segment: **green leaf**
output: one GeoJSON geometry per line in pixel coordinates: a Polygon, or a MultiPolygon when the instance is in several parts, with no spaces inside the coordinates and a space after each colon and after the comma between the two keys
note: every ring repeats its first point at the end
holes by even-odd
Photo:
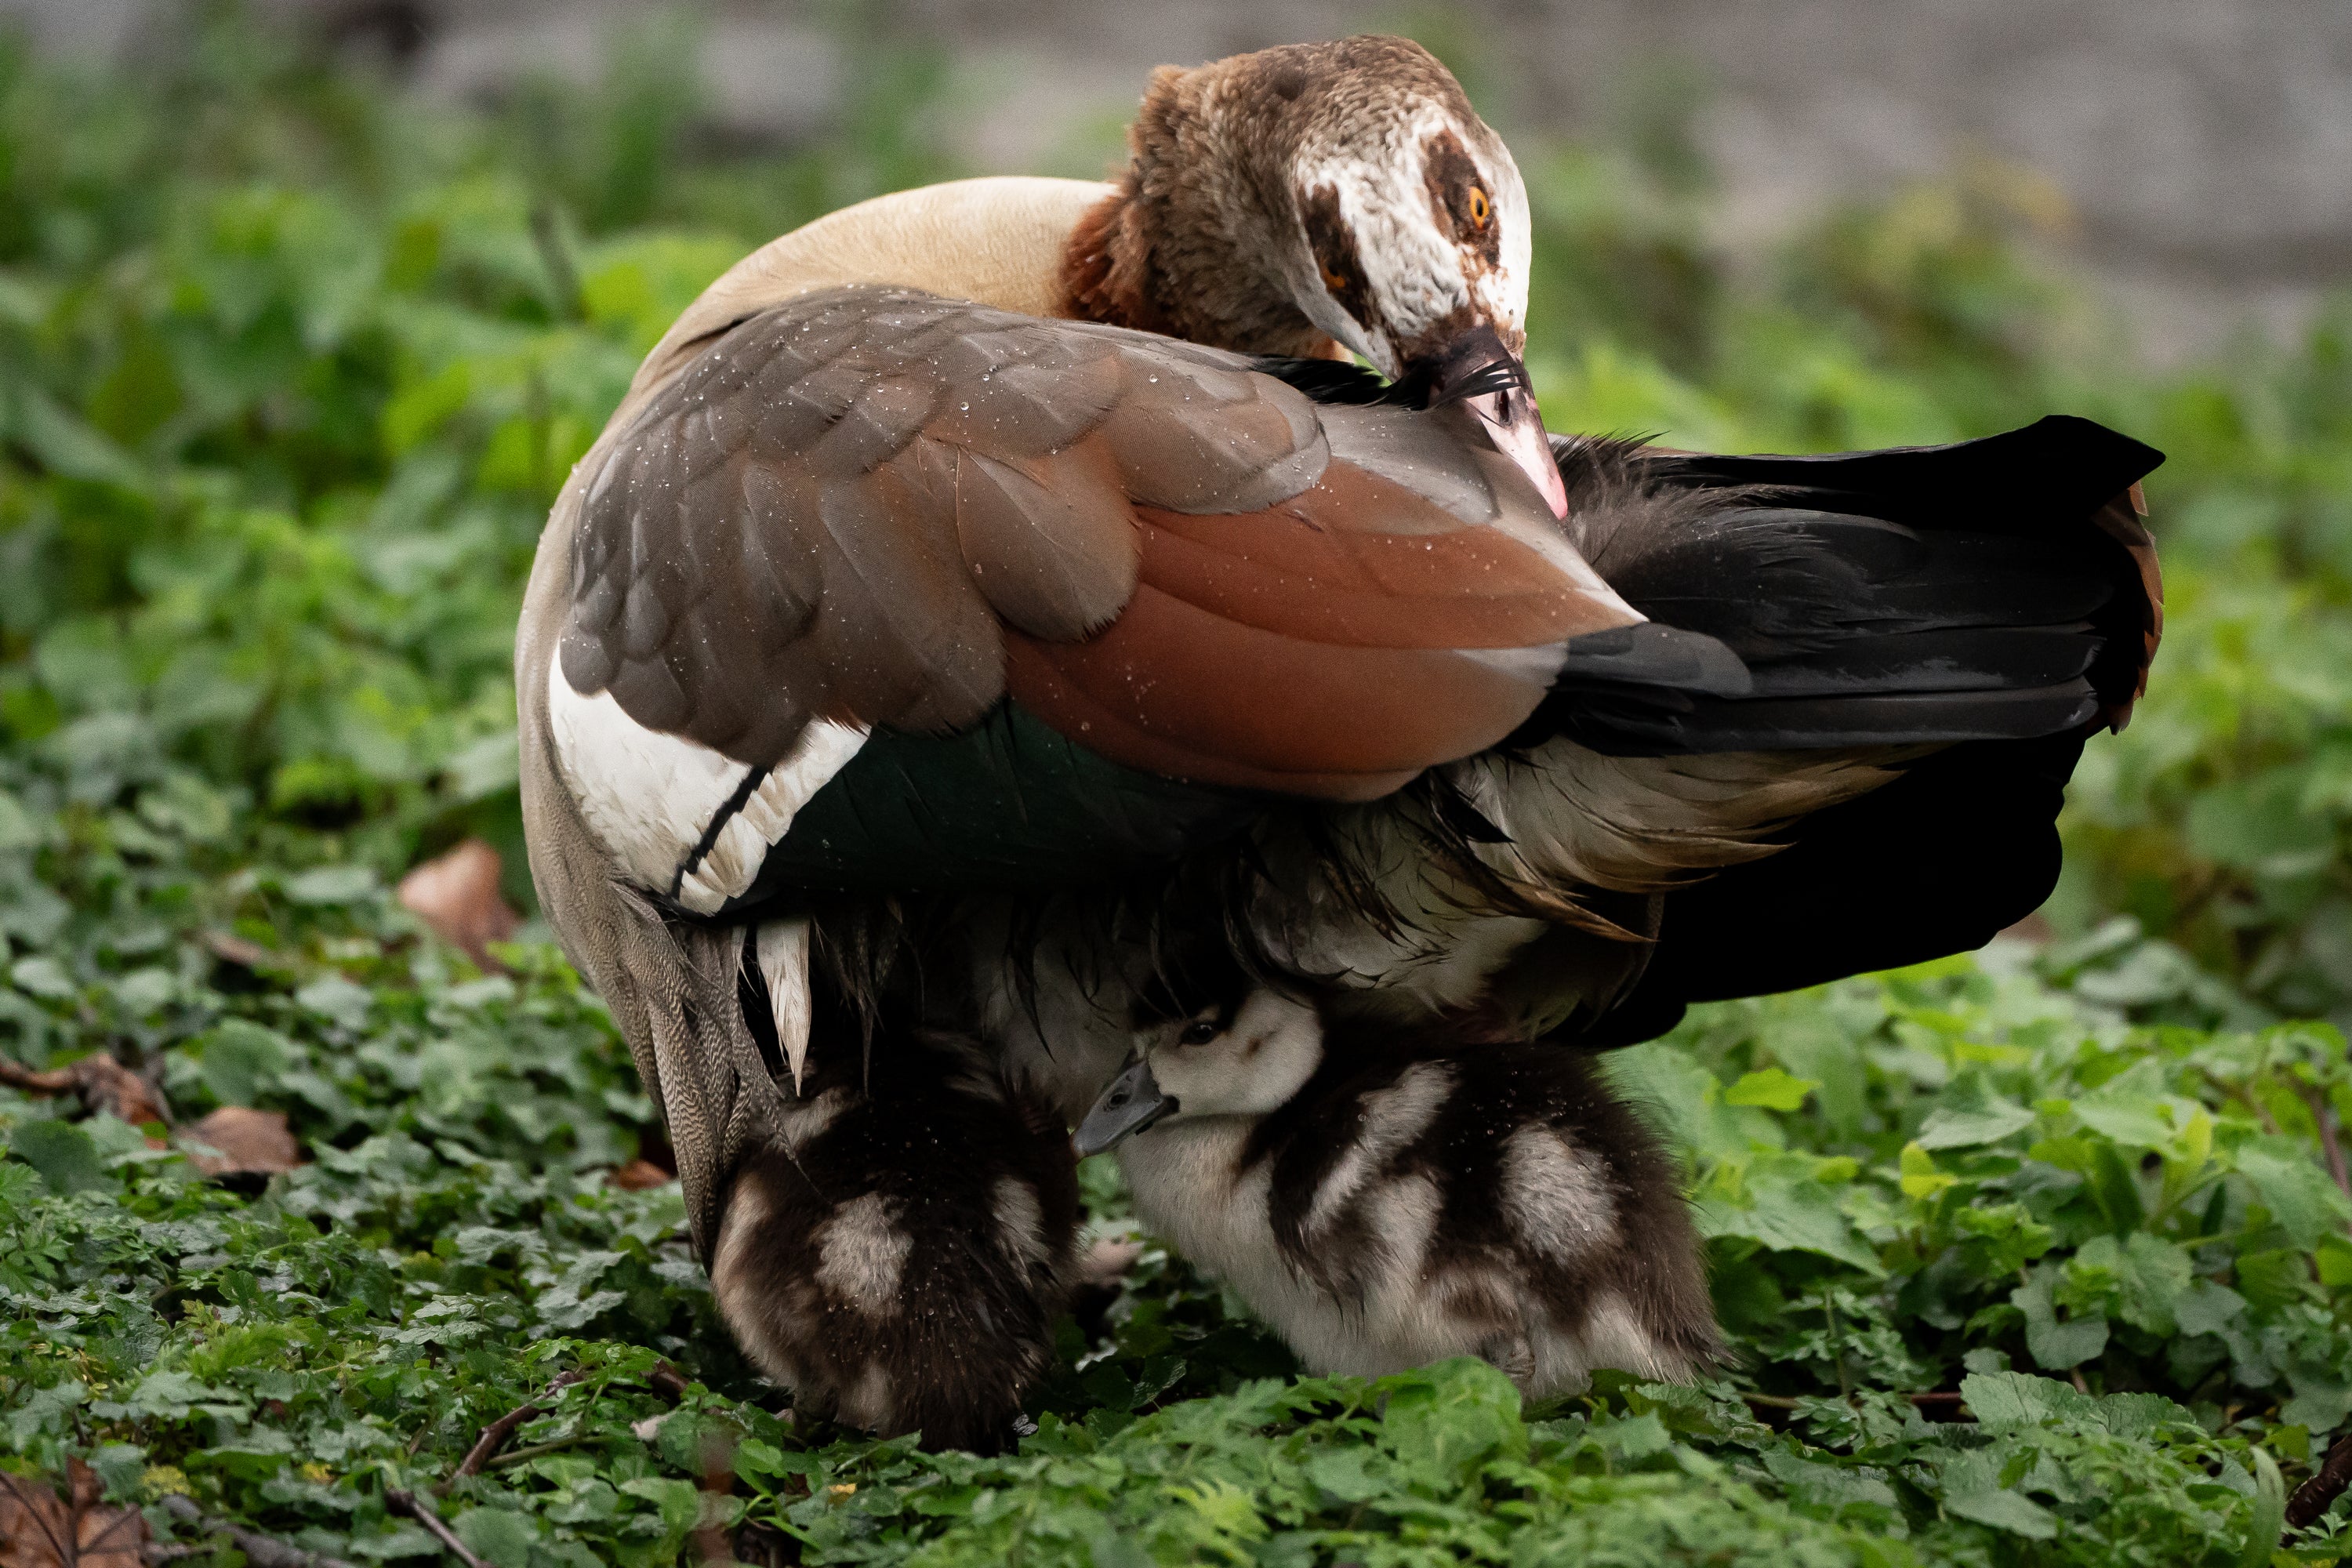
{"type": "Polygon", "coordinates": [[[1815,1080],[1793,1077],[1777,1067],[1746,1073],[1724,1092],[1725,1104],[1741,1107],[1754,1107],[1786,1112],[1799,1110],[1809,1094],[1822,1086],[1815,1080]]]}
{"type": "Polygon", "coordinates": [[[1976,1146],[1996,1142],[2034,1124],[2037,1113],[2005,1099],[1990,1089],[1980,1072],[1969,1072],[1957,1079],[1922,1123],[1915,1142],[1929,1151],[1976,1146]]]}
{"type": "Polygon", "coordinates": [[[373,868],[363,865],[332,865],[315,868],[287,878],[281,887],[286,896],[299,903],[313,905],[335,905],[354,902],[370,895],[380,884],[373,868]]]}
{"type": "Polygon", "coordinates": [[[454,1532],[474,1552],[496,1568],[530,1568],[532,1548],[539,1539],[539,1531],[527,1515],[507,1508],[473,1508],[461,1512],[453,1524],[454,1532]]]}
{"type": "Polygon", "coordinates": [[[1983,1491],[1944,1497],[1943,1506],[1947,1512],[2011,1533],[2035,1540],[2050,1540],[2057,1534],[2057,1516],[2024,1496],[2011,1491],[1983,1491]]]}
{"type": "Polygon", "coordinates": [[[2245,1311],[2245,1300],[2235,1291],[2207,1279],[2193,1279],[2187,1289],[2173,1300],[2175,1321],[2180,1332],[2189,1335],[2220,1333],[2245,1311]]]}
{"type": "Polygon", "coordinates": [[[79,1126],[49,1119],[28,1119],[19,1122],[9,1135],[8,1151],[37,1170],[52,1191],[61,1195],[112,1189],[116,1184],[102,1167],[100,1152],[90,1134],[79,1126]]]}
{"type": "Polygon", "coordinates": [[[1885,1272],[1875,1249],[1859,1234],[1843,1210],[1839,1190],[1801,1172],[1767,1165],[1751,1173],[1746,1205],[1705,1194],[1693,1202],[1694,1215],[1703,1236],[1745,1237],[1780,1250],[1811,1252],[1849,1264],[1876,1277],[1885,1272]]]}
{"type": "Polygon", "coordinates": [[[2278,1223],[2289,1232],[2298,1247],[2315,1247],[2323,1234],[2340,1229],[2352,1214],[2352,1205],[2319,1165],[2315,1155],[2284,1138],[2264,1138],[2261,1142],[2242,1148],[2236,1157],[2237,1167],[2278,1223]]]}
{"type": "Polygon", "coordinates": [[[2097,1271],[2112,1279],[2116,1315],[2136,1326],[2168,1338],[2179,1331],[2174,1304],[2189,1291],[2192,1277],[2191,1260],[2181,1247],[2144,1231],[2136,1231],[2121,1243],[2105,1235],[2086,1241],[2065,1268],[2070,1277],[2097,1271]]]}
{"type": "Polygon", "coordinates": [[[2009,1300],[2024,1315],[2028,1350],[2039,1365],[2051,1370],[2066,1370],[2099,1356],[2105,1349],[2111,1331],[2104,1314],[2076,1315],[2062,1321],[2051,1299],[2060,1272],[2057,1267],[2046,1263],[2032,1271],[2028,1281],[2010,1292],[2009,1300]]]}
{"type": "Polygon", "coordinates": [[[2352,1379],[2327,1365],[2295,1363],[2289,1366],[2289,1376],[2295,1393],[2280,1409],[2280,1421],[2321,1432],[2334,1431],[2352,1414],[2352,1379]]]}
{"type": "Polygon", "coordinates": [[[1379,1384],[1388,1395],[1382,1421],[1385,1438],[1400,1463],[1447,1489],[1461,1484],[1488,1458],[1524,1458],[1528,1436],[1520,1418],[1518,1391],[1500,1371],[1482,1361],[1457,1359],[1379,1384]]]}
{"type": "Polygon", "coordinates": [[[2161,1080],[2135,1068],[2105,1084],[2091,1093],[2074,1098],[2070,1108],[2086,1127],[2116,1143],[2136,1149],[2158,1149],[2171,1143],[2176,1132],[2167,1114],[2167,1103],[2155,1089],[2161,1080]]]}
{"type": "Polygon", "coordinates": [[[9,969],[9,978],[17,988],[32,995],[49,1000],[66,1000],[78,994],[79,989],[66,968],[55,959],[43,953],[18,959],[9,969]]]}
{"type": "Polygon", "coordinates": [[[1932,1158],[1921,1145],[1915,1142],[1905,1146],[1900,1154],[1898,1163],[1899,1188],[1905,1196],[1919,1200],[1928,1199],[1956,1184],[1958,1177],[1938,1172],[1932,1158]]]}
{"type": "Polygon", "coordinates": [[[1309,1481],[1344,1503],[1366,1502],[1382,1494],[1394,1483],[1385,1475],[1375,1476],[1370,1467],[1373,1456],[1362,1448],[1351,1448],[1320,1451],[1307,1458],[1304,1468],[1309,1481]]]}
{"type": "Polygon", "coordinates": [[[1984,1431],[2000,1432],[2032,1426],[2053,1418],[2080,1419],[2092,1409],[2092,1400],[2067,1384],[2019,1372],[1971,1373],[1959,1384],[1963,1401],[1984,1431]]]}
{"type": "Polygon", "coordinates": [[[2239,1562],[2241,1568],[2264,1568],[2277,1550],[2285,1516],[2285,1489],[2279,1468],[2264,1449],[2257,1447],[2249,1451],[2256,1479],[2256,1491],[2239,1562]]]}
{"type": "Polygon", "coordinates": [[[229,1017],[198,1039],[203,1083],[223,1105],[248,1107],[257,1104],[261,1097],[276,1088],[278,1079],[297,1058],[295,1047],[283,1035],[246,1019],[229,1017]]]}

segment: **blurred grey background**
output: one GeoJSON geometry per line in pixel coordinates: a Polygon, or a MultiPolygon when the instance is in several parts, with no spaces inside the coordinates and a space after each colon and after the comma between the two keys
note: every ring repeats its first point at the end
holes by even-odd
{"type": "MultiPolygon", "coordinates": [[[[1488,117],[1511,135],[1638,136],[1661,116],[1682,119],[1717,183],[1718,243],[1757,248],[1829,205],[1990,159],[2044,177],[2052,193],[2053,233],[2094,269],[2152,358],[2164,363],[2208,352],[2239,331],[2293,331],[2328,286],[2352,279],[2352,5],[2344,0],[1488,0],[1400,11],[1307,0],[947,0],[859,7],[780,0],[712,0],[679,8],[634,0],[251,0],[383,62],[427,94],[488,100],[534,74],[594,79],[614,45],[687,13],[709,90],[713,135],[785,146],[824,126],[839,100],[849,38],[887,34],[936,45],[950,64],[954,146],[981,169],[1099,174],[1151,65],[1194,62],[1279,42],[1392,26],[1447,41],[1488,117]]],[[[154,0],[0,0],[46,50],[102,54],[138,49],[154,0]]]]}

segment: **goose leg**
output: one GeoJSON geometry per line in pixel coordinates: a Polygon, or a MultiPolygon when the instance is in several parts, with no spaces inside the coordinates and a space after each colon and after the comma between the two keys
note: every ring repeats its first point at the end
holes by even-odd
{"type": "Polygon", "coordinates": [[[863,1039],[818,1038],[778,1136],[745,1152],[731,1181],[710,1271],[719,1310],[749,1357],[795,1394],[796,1408],[889,1436],[919,1429],[927,1447],[1000,1448],[1010,1437],[1024,1388],[1045,1369],[1077,1222],[1074,1159],[1058,1116],[1005,1080],[976,1041],[939,1031],[877,1033],[867,1067],[863,1039]]]}

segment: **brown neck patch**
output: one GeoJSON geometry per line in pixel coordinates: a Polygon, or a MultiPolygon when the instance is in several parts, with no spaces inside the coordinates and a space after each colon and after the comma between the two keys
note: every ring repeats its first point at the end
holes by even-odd
{"type": "Polygon", "coordinates": [[[1336,348],[1292,300],[1278,251],[1286,228],[1296,234],[1295,197],[1274,177],[1296,143],[1300,115],[1318,75],[1310,51],[1279,50],[1218,62],[1189,71],[1166,67],[1155,72],[1129,134],[1130,158],[1116,193],[1085,215],[1066,243],[1060,274],[1066,309],[1073,317],[1152,331],[1244,353],[1334,354],[1336,348]]]}
{"type": "Polygon", "coordinates": [[[1150,247],[1137,232],[1131,173],[1118,190],[1088,210],[1075,227],[1065,247],[1060,272],[1066,311],[1071,318],[1172,336],[1177,334],[1152,300],[1148,287],[1151,258],[1150,247]]]}

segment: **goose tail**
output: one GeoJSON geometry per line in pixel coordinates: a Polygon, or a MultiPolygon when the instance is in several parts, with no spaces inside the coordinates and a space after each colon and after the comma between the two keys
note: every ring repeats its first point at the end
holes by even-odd
{"type": "Polygon", "coordinates": [[[2160,632],[2161,595],[2153,546],[2138,518],[2137,480],[2162,459],[2154,450],[2085,419],[2054,416],[2002,436],[1952,446],[1810,458],[1652,454],[1619,442],[1555,437],[1554,451],[1571,487],[1571,538],[1593,568],[1653,624],[1580,637],[1533,728],[1618,756],[2021,741],[2126,721],[2160,632]]]}

